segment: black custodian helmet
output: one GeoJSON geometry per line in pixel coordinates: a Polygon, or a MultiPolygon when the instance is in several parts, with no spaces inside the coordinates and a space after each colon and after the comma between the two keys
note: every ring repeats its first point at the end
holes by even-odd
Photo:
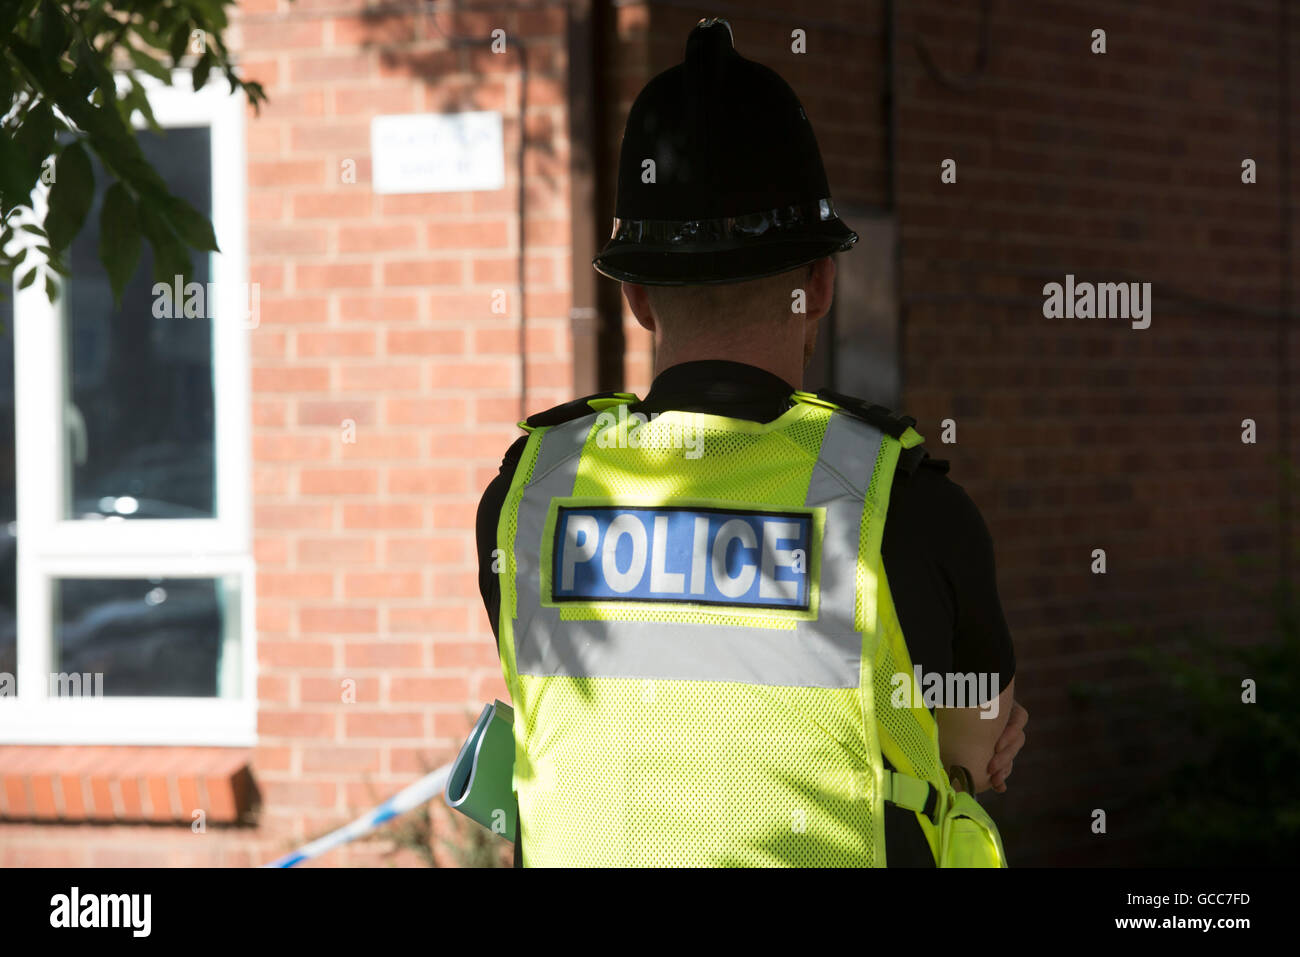
{"type": "Polygon", "coordinates": [[[684,62],[654,77],[638,95],[629,113],[620,153],[612,237],[592,262],[597,271],[612,279],[650,285],[707,284],[737,282],[782,273],[851,247],[859,237],[837,217],[813,129],[793,89],[774,71],[735,52],[731,26],[724,18],[701,19],[688,36],[684,62]]]}

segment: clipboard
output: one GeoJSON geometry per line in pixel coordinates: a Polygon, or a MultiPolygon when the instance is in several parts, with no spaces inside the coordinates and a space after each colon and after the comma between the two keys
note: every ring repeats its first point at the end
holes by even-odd
{"type": "Polygon", "coordinates": [[[448,776],[444,797],[448,806],[513,843],[517,824],[517,804],[513,788],[513,768],[515,753],[513,730],[513,708],[499,700],[485,705],[469,737],[462,746],[448,776]]]}

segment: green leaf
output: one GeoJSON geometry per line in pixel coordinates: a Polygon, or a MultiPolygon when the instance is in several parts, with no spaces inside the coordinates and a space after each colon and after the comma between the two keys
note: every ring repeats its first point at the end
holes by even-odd
{"type": "Polygon", "coordinates": [[[71,78],[80,93],[82,99],[88,98],[92,90],[103,86],[106,80],[111,81],[111,77],[104,68],[102,60],[89,44],[82,42],[76,45],[75,58],[76,68],[71,78]]]}
{"type": "Polygon", "coordinates": [[[2,57],[0,57],[0,103],[12,103],[14,96],[14,78],[8,62],[2,57]]]}
{"type": "Polygon", "coordinates": [[[56,254],[48,258],[46,264],[47,268],[54,270],[64,277],[70,277],[70,270],[68,266],[61,255],[56,254]]]}
{"type": "Polygon", "coordinates": [[[132,20],[131,29],[149,46],[154,49],[159,50],[164,49],[166,45],[164,39],[143,20],[132,20]]]}
{"type": "Polygon", "coordinates": [[[51,188],[49,198],[49,210],[44,224],[54,250],[62,250],[70,243],[80,229],[90,209],[94,192],[94,177],[89,158],[80,142],[74,142],[64,148],[55,167],[55,182],[51,188]]]}
{"type": "Polygon", "coordinates": [[[39,265],[32,265],[20,280],[17,285],[17,290],[22,290],[33,284],[39,272],[39,265]]]}
{"type": "Polygon", "coordinates": [[[208,21],[208,25],[214,32],[224,30],[229,23],[223,7],[227,4],[222,0],[195,0],[197,6],[201,8],[208,21]]]}
{"type": "Polygon", "coordinates": [[[168,52],[172,58],[173,64],[178,66],[186,51],[190,38],[192,21],[187,18],[180,20],[172,33],[168,48],[168,52]]]}
{"type": "Polygon", "coordinates": [[[177,196],[170,196],[165,208],[167,217],[177,235],[192,248],[203,251],[219,252],[212,226],[208,218],[204,216],[185,200],[177,196]]]}
{"type": "Polygon", "coordinates": [[[119,178],[130,186],[141,204],[148,202],[160,208],[164,207],[170,194],[164,181],[143,156],[135,139],[118,141],[110,140],[111,144],[100,148],[99,155],[112,168],[119,178]]]}
{"type": "Polygon", "coordinates": [[[46,278],[46,291],[48,300],[52,303],[57,300],[59,289],[59,285],[53,273],[47,273],[46,278]]]}
{"type": "Polygon", "coordinates": [[[31,0],[25,0],[25,2],[10,2],[0,5],[0,36],[9,36],[13,31],[20,18],[24,20],[30,17],[30,12],[27,8],[31,5],[31,0]]]}
{"type": "Polygon", "coordinates": [[[213,63],[212,57],[209,52],[205,51],[193,68],[192,73],[192,81],[193,89],[197,91],[205,85],[208,79],[213,63]]]}
{"type": "MultiPolygon", "coordinates": [[[[151,130],[161,134],[162,128],[153,113],[153,108],[149,103],[148,95],[135,77],[131,77],[131,87],[124,98],[130,105],[131,109],[138,109],[151,130]]],[[[130,121],[130,114],[127,114],[127,121],[130,121]]]]}
{"type": "Polygon", "coordinates": [[[55,4],[49,0],[44,0],[34,22],[36,34],[39,39],[39,48],[46,63],[56,64],[69,46],[69,35],[61,13],[55,4]]]}
{"type": "Polygon", "coordinates": [[[55,137],[58,124],[49,101],[43,100],[28,111],[14,137],[14,141],[22,150],[28,160],[27,173],[33,180],[39,176],[42,162],[53,153],[55,146],[55,137]]]}
{"type": "Polygon", "coordinates": [[[139,260],[141,241],[140,228],[133,199],[125,186],[119,182],[112,185],[106,193],[101,216],[101,228],[99,240],[99,257],[107,272],[113,292],[115,304],[120,304],[123,291],[134,272],[139,260]]]}
{"type": "MultiPolygon", "coordinates": [[[[116,99],[116,85],[111,71],[108,65],[111,61],[111,51],[107,55],[99,53],[84,37],[77,45],[76,61],[79,67],[84,65],[94,79],[94,84],[104,98],[107,104],[116,99]]],[[[60,99],[60,106],[66,111],[70,108],[66,99],[60,99]]]]}
{"type": "MultiPolygon", "coordinates": [[[[255,115],[260,117],[260,104],[267,102],[267,97],[261,84],[256,81],[250,81],[242,83],[250,104],[254,107],[255,115]]],[[[232,94],[236,86],[236,81],[231,79],[231,84],[232,94]]]]}
{"type": "Polygon", "coordinates": [[[153,253],[153,278],[159,282],[173,283],[177,275],[182,276],[182,283],[187,282],[192,273],[192,266],[185,246],[175,235],[167,222],[154,208],[152,204],[142,201],[137,204],[141,231],[148,240],[153,253]]]}
{"type": "MultiPolygon", "coordinates": [[[[25,79],[37,92],[48,94],[46,87],[48,69],[39,48],[16,36],[5,37],[6,49],[26,72],[26,77],[20,76],[20,84],[25,79]]],[[[63,76],[57,70],[52,72],[59,77],[63,76]]]]}
{"type": "Polygon", "coordinates": [[[0,135],[0,196],[6,209],[27,203],[35,183],[36,176],[32,174],[26,156],[18,144],[8,136],[0,135]]]}
{"type": "Polygon", "coordinates": [[[140,50],[133,48],[129,48],[129,55],[132,61],[138,69],[158,79],[164,83],[170,85],[172,80],[171,73],[162,63],[140,50]]]}

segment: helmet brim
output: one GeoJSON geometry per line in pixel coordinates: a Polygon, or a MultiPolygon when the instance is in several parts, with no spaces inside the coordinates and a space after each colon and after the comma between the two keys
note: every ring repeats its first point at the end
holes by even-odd
{"type": "Polygon", "coordinates": [[[686,247],[678,250],[665,251],[660,247],[650,248],[641,244],[610,242],[592,261],[596,271],[611,279],[645,285],[698,285],[742,282],[787,272],[849,248],[858,241],[858,235],[837,219],[823,224],[821,235],[789,236],[743,247],[713,250],[686,247]]]}

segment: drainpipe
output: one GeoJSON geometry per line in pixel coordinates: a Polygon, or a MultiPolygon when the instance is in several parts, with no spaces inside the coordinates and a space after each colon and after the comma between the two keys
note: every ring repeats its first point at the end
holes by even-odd
{"type": "Polygon", "coordinates": [[[570,153],[571,237],[572,264],[571,273],[572,303],[570,313],[573,348],[573,386],[576,397],[600,392],[600,325],[597,298],[598,275],[590,263],[597,251],[597,182],[598,142],[603,132],[597,122],[596,109],[601,99],[597,92],[597,47],[600,40],[595,21],[600,0],[574,0],[568,5],[567,18],[568,80],[567,105],[570,153]]]}

